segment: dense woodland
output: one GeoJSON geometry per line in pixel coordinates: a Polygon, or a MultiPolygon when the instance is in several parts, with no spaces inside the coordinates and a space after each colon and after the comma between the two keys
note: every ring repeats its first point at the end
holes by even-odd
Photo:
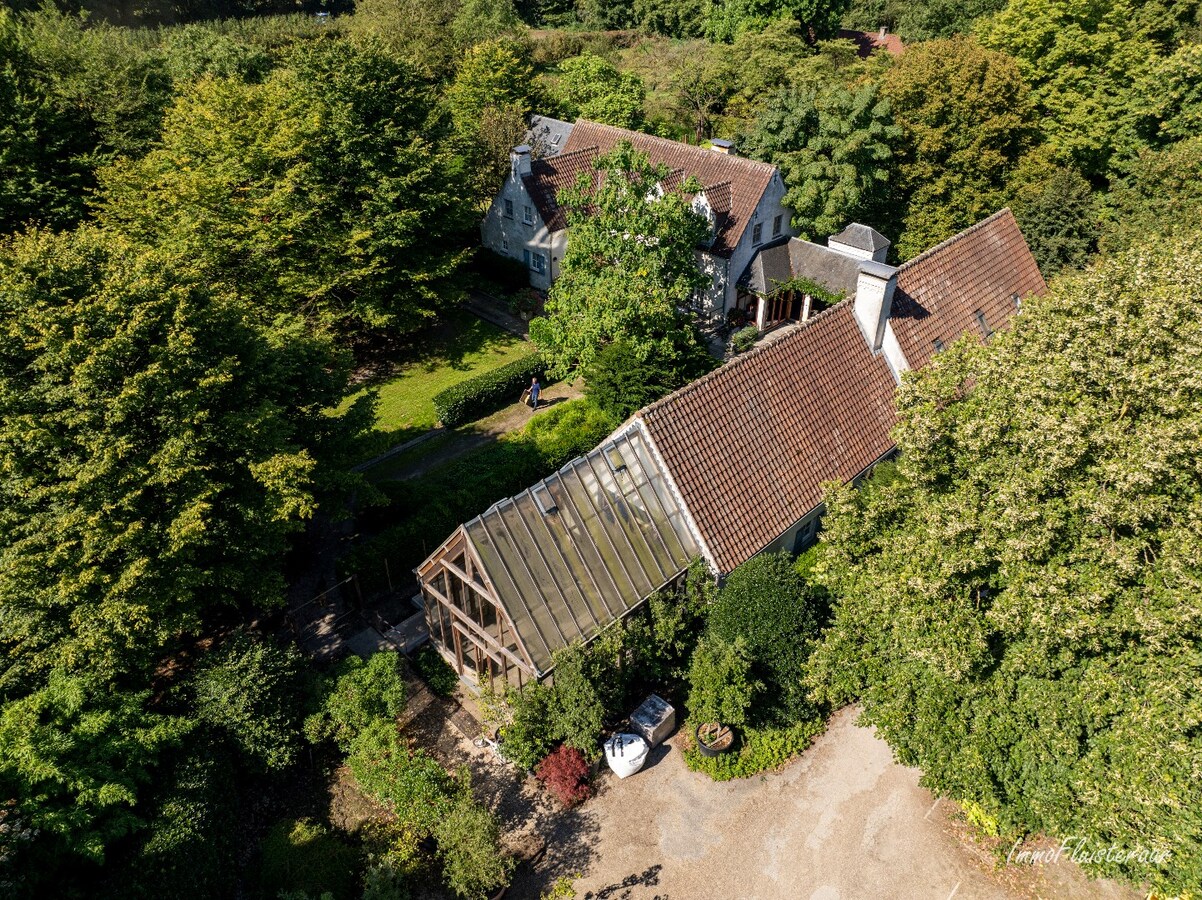
{"type": "MultiPolygon", "coordinates": [[[[436,878],[465,898],[504,877],[503,863],[473,850],[496,842],[495,825],[459,783],[387,727],[405,697],[393,662],[320,673],[275,633],[291,558],[306,523],[372,493],[349,470],[372,419],[371,395],[345,407],[352,371],[386,339],[416,335],[459,302],[472,277],[478,221],[532,112],[597,120],[692,142],[731,137],[741,152],[781,166],[801,235],[818,240],[856,219],[891,237],[902,261],[1006,205],[1012,206],[1053,291],[987,348],[959,347],[901,389],[900,465],[867,491],[836,490],[816,577],[830,594],[833,622],[806,672],[810,701],[793,682],[776,685],[799,706],[859,699],[887,739],[939,789],[973,806],[998,834],[1087,830],[1119,843],[1170,847],[1168,864],[1099,869],[1178,891],[1200,883],[1202,753],[1198,613],[1202,535],[1198,217],[1202,210],[1202,5],[1196,0],[629,0],[367,0],[354,4],[266,0],[87,0],[0,9],[0,714],[0,889],[8,896],[264,896],[407,897],[406,879],[436,878]],[[272,823],[319,807],[325,772],[345,758],[367,792],[394,805],[434,811],[359,845],[306,818],[289,832],[272,823]],[[907,51],[860,59],[839,26],[899,32],[907,51]],[[332,866],[298,885],[281,859],[297,849],[332,866]]],[[[566,373],[594,366],[610,409],[567,412],[498,456],[522,456],[521,478],[537,478],[627,414],[611,374],[648,366],[643,382],[662,394],[699,369],[672,306],[691,275],[674,267],[648,318],[573,333],[556,311],[594,309],[628,316],[640,292],[574,266],[541,328],[543,347],[566,373]]],[[[735,638],[720,664],[747,675],[755,665],[735,638]]],[[[663,208],[665,234],[692,227],[663,208]]],[[[416,486],[393,494],[393,505],[420,501],[416,486]]]]}

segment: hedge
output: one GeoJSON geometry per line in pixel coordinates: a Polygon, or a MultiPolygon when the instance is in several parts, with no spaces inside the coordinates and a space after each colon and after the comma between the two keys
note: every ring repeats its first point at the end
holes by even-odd
{"type": "Polygon", "coordinates": [[[437,394],[433,399],[435,409],[443,425],[450,428],[472,421],[515,401],[524,387],[537,375],[545,383],[545,363],[539,354],[534,353],[495,369],[481,374],[454,385],[437,394]]]}

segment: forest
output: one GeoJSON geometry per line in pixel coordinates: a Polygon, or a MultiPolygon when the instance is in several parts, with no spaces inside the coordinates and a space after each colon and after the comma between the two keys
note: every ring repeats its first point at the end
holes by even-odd
{"type": "MultiPolygon", "coordinates": [[[[830,551],[818,572],[832,598],[833,623],[806,676],[814,696],[834,704],[862,698],[872,722],[941,789],[981,805],[998,829],[1052,829],[1088,825],[1130,837],[1142,808],[1178,854],[1172,866],[1109,873],[1180,889],[1200,881],[1197,610],[1179,599],[1197,579],[1198,495],[1197,387],[1183,359],[1197,344],[1197,229],[1202,206],[1202,4],[1197,0],[517,0],[44,0],[20,0],[0,10],[0,527],[0,882],[6,896],[403,896],[415,865],[394,833],[354,846],[307,816],[329,770],[346,759],[360,781],[400,804],[425,795],[442,819],[398,824],[426,837],[447,888],[467,898],[497,873],[473,848],[496,840],[495,825],[460,783],[379,726],[405,702],[394,662],[327,670],[300,656],[279,627],[288,583],[315,515],[336,518],[373,489],[352,469],[373,417],[373,395],[358,395],[352,373],[398,338],[417,338],[460,304],[478,271],[478,224],[533,113],[590,119],[698,144],[718,137],[782,169],[798,233],[816,241],[856,220],[892,238],[894,261],[906,260],[1004,206],[1012,207],[1055,298],[1014,338],[955,355],[901,392],[903,461],[894,482],[860,495],[831,493],[830,551]],[[1035,436],[1080,403],[1094,415],[1074,435],[1105,421],[1173,420],[1151,429],[1160,443],[1085,442],[1073,467],[1042,443],[1027,452],[1048,464],[1014,477],[1014,503],[1047,511],[1049,480],[1106,479],[1145,519],[1083,494],[1061,510],[1094,583],[1063,582],[1059,598],[1096,588],[1097,615],[1051,646],[1013,625],[1026,610],[1003,589],[1074,553],[1051,540],[1023,556],[1018,521],[987,538],[1019,555],[980,559],[957,531],[972,578],[939,574],[957,598],[986,584],[1000,602],[949,619],[932,646],[918,628],[899,642],[863,584],[920,566],[936,573],[956,509],[980,523],[997,499],[980,485],[1010,478],[1019,450],[994,433],[1015,395],[1057,415],[1023,424],[1035,436]],[[1058,721],[1052,711],[1093,703],[1098,717],[1073,724],[1084,743],[1123,720],[1129,745],[1157,756],[1157,769],[1097,740],[1087,757],[1039,747],[1044,792],[1032,808],[1026,782],[1000,762],[1033,722],[1058,721]],[[1092,363],[1066,307],[1077,301],[1114,341],[1111,378],[1177,398],[1170,415],[1109,389],[1095,370],[1086,390],[1073,382],[1092,363]],[[1167,604],[1152,611],[1122,605],[1124,634],[1166,657],[1100,664],[1121,649],[1103,614],[1146,581],[1167,604]],[[319,848],[351,875],[298,885],[279,874],[281,846],[319,848]],[[1121,683],[1182,721],[1165,746],[1135,712],[1096,699],[1121,683]],[[901,37],[905,52],[862,55],[838,31],[887,28],[901,37]],[[1027,701],[1028,720],[1003,713],[1005,692],[1029,675],[1027,701]],[[1122,770],[1136,773],[1115,807],[1097,799],[1122,770]],[[1054,397],[1038,390],[1041,362],[1061,355],[1054,397]],[[950,738],[943,723],[970,707],[980,728],[950,738]],[[1110,535],[1125,549],[1099,560],[1082,548],[1110,535]],[[1173,770],[1174,803],[1158,806],[1155,777],[1173,770]],[[1140,494],[1141,479],[1177,479],[1165,494],[1140,494]],[[915,722],[897,698],[934,697],[915,722]],[[938,677],[900,663],[942,656],[938,677]],[[381,772],[401,758],[406,795],[381,772]],[[957,406],[966,383],[992,398],[957,406]],[[1096,297],[1121,297],[1114,322],[1096,297]],[[981,494],[963,497],[948,486],[959,479],[981,494]],[[1078,693],[1056,695],[1050,671],[1078,693]]],[[[928,597],[896,596],[917,621],[939,621],[928,597]]],[[[665,393],[688,374],[654,375],[665,393]]]]}

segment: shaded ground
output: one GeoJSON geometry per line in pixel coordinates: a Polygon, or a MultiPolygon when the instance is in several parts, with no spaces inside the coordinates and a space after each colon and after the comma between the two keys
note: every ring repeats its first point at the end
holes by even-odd
{"type": "Polygon", "coordinates": [[[937,802],[918,782],[918,771],[896,764],[887,745],[870,729],[854,726],[855,710],[843,710],[802,759],[776,774],[718,785],[686,769],[676,738],[656,750],[649,768],[622,782],[606,771],[599,778],[599,795],[578,810],[563,812],[538,793],[537,786],[458,735],[448,723],[426,725],[420,740],[434,739],[440,753],[470,766],[482,797],[499,809],[508,829],[545,838],[548,852],[536,865],[522,864],[507,898],[534,900],[559,876],[581,873],[575,884],[578,896],[595,900],[785,900],[852,900],[862,897],[1006,900],[1021,898],[1135,900],[1143,895],[1112,883],[1090,881],[1069,861],[996,871],[995,856],[969,838],[951,803],[937,802]]]}

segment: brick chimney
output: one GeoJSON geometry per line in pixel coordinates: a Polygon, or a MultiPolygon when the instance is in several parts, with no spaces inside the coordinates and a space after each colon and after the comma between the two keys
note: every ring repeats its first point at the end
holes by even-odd
{"type": "Polygon", "coordinates": [[[530,174],[531,168],[531,147],[524,144],[514,147],[511,153],[511,165],[512,173],[515,178],[519,178],[523,175],[530,174]]]}

